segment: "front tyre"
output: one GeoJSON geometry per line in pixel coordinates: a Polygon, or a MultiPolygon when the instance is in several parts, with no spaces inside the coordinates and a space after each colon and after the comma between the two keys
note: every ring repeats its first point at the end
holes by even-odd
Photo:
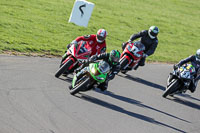
{"type": "Polygon", "coordinates": [[[57,77],[57,78],[66,71],[67,71],[69,67],[73,64],[73,62],[70,58],[66,63],[61,66],[57,72],[56,71],[55,77],[57,77]]]}
{"type": "Polygon", "coordinates": [[[70,90],[70,94],[73,95],[74,95],[80,91],[82,90],[86,90],[87,89],[89,84],[90,84],[90,78],[89,77],[85,77],[81,80],[83,81],[80,81],[77,85],[76,83],[75,87],[70,90]]]}
{"type": "Polygon", "coordinates": [[[172,80],[170,84],[166,89],[163,95],[161,95],[165,98],[170,94],[171,94],[177,91],[180,86],[179,81],[178,79],[173,79],[175,80],[172,80]]]}
{"type": "Polygon", "coordinates": [[[125,66],[129,63],[128,59],[125,58],[120,61],[121,70],[123,70],[125,66]]]}

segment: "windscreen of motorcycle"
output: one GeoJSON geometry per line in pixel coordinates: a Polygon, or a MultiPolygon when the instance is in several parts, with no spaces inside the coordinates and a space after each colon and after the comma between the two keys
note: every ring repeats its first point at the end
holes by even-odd
{"type": "Polygon", "coordinates": [[[195,68],[192,66],[194,65],[188,64],[186,68],[186,69],[190,71],[190,73],[195,73],[195,68]]]}
{"type": "Polygon", "coordinates": [[[110,66],[107,62],[103,61],[100,61],[99,63],[99,67],[98,67],[101,72],[104,73],[104,74],[109,72],[110,70],[110,66]]]}
{"type": "Polygon", "coordinates": [[[131,51],[136,57],[140,57],[141,55],[137,53],[140,52],[140,49],[136,46],[134,44],[131,50],[131,51]]]}
{"type": "Polygon", "coordinates": [[[138,51],[144,51],[145,50],[145,46],[139,41],[135,41],[137,42],[134,42],[134,47],[135,45],[138,49],[138,51]]]}
{"type": "Polygon", "coordinates": [[[182,78],[190,79],[190,72],[187,70],[183,71],[180,73],[180,75],[182,78]]]}
{"type": "Polygon", "coordinates": [[[91,50],[90,49],[90,48],[87,47],[87,42],[83,41],[80,41],[82,42],[78,45],[81,45],[79,50],[78,53],[79,54],[85,53],[91,50]]]}
{"type": "Polygon", "coordinates": [[[193,73],[194,74],[195,73],[195,69],[191,64],[187,64],[179,68],[180,76],[183,78],[190,79],[193,73]]]}

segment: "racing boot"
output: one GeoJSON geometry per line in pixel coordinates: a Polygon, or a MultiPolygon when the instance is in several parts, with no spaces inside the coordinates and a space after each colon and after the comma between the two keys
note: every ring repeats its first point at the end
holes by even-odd
{"type": "Polygon", "coordinates": [[[144,66],[145,64],[146,57],[143,57],[139,62],[135,68],[134,66],[134,70],[137,70],[139,66],[144,66]]]}
{"type": "Polygon", "coordinates": [[[195,81],[194,83],[194,79],[193,82],[190,84],[189,89],[191,92],[192,93],[194,93],[195,92],[197,83],[195,81]]]}
{"type": "Polygon", "coordinates": [[[98,88],[102,91],[103,91],[107,90],[108,86],[108,81],[106,79],[106,81],[98,85],[97,88],[98,88]]]}

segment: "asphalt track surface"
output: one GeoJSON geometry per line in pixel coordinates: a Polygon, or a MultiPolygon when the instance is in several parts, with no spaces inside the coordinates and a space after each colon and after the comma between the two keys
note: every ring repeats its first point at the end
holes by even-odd
{"type": "Polygon", "coordinates": [[[200,87],[198,86],[197,91],[192,95],[189,91],[185,94],[165,99],[161,96],[166,85],[166,81],[168,74],[172,69],[172,65],[164,64],[147,64],[136,71],[129,72],[128,75],[120,74],[116,78],[109,82],[109,87],[107,91],[102,93],[98,89],[78,94],[75,96],[70,95],[68,88],[72,79],[72,74],[67,78],[62,76],[59,79],[54,77],[54,75],[58,68],[60,59],[56,58],[46,58],[34,57],[16,56],[0,55],[0,133],[177,133],[181,132],[196,133],[200,133],[200,87]]]}

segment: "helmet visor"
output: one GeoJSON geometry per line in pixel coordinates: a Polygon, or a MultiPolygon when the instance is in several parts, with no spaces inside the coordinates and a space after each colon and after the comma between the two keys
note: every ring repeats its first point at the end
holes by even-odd
{"type": "Polygon", "coordinates": [[[97,35],[97,39],[101,41],[104,41],[105,39],[106,38],[99,35],[97,35]]]}
{"type": "Polygon", "coordinates": [[[108,63],[104,61],[100,61],[99,64],[99,70],[103,73],[108,73],[110,69],[110,67],[108,63]]]}
{"type": "Polygon", "coordinates": [[[154,37],[155,37],[159,34],[158,33],[154,33],[151,29],[150,34],[154,37]]]}
{"type": "Polygon", "coordinates": [[[200,59],[200,54],[196,54],[196,58],[199,59],[200,59]]]}
{"type": "Polygon", "coordinates": [[[114,64],[118,63],[119,59],[118,57],[111,57],[112,61],[114,64]]]}

